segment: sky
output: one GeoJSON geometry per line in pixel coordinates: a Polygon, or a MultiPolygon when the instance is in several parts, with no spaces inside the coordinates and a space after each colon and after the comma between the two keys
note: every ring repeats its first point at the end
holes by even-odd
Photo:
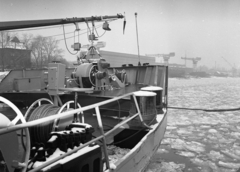
{"type": "MultiPolygon", "coordinates": [[[[126,14],[126,25],[125,34],[123,34],[123,20],[117,20],[109,23],[111,30],[106,32],[99,40],[106,42],[106,47],[101,50],[120,52],[132,54],[138,54],[136,31],[136,19],[134,14],[137,13],[137,20],[139,44],[139,50],[141,55],[150,54],[166,54],[171,52],[175,52],[175,57],[171,57],[169,63],[185,64],[181,57],[188,57],[190,58],[201,57],[201,61],[197,65],[205,65],[209,67],[220,67],[231,68],[230,65],[240,66],[240,0],[68,0],[0,0],[0,21],[30,20],[47,19],[54,19],[78,17],[103,16],[106,15],[126,14]],[[224,57],[230,64],[229,64],[221,57],[224,57]]],[[[50,36],[64,33],[61,26],[49,29],[33,30],[26,32],[44,36],[50,36]]],[[[77,57],[68,53],[63,41],[60,41],[59,46],[65,51],[64,56],[67,60],[75,60],[77,57]]],[[[82,45],[89,44],[86,33],[80,36],[80,42],[82,45]]],[[[73,32],[75,28],[74,24],[65,27],[66,32],[73,32]]],[[[82,30],[80,33],[86,32],[86,23],[82,23],[78,25],[82,30]]],[[[74,42],[74,39],[68,39],[67,44],[71,51],[71,46],[74,42]]],[[[192,62],[187,60],[187,66],[192,67],[192,62]]],[[[100,28],[98,31],[99,35],[105,32],[100,28]]],[[[57,39],[63,39],[63,35],[54,37],[57,39]]],[[[102,23],[96,23],[97,26],[102,23]]]]}

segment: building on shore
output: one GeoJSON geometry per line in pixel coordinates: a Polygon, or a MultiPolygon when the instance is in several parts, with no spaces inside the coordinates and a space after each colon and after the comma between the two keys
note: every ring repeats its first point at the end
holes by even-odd
{"type": "Polygon", "coordinates": [[[0,70],[4,71],[5,70],[15,69],[24,68],[30,68],[31,66],[31,50],[22,49],[8,48],[0,48],[0,70]]]}

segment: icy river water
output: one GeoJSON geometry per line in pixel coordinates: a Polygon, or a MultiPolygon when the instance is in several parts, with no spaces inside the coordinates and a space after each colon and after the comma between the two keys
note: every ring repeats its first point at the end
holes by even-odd
{"type": "MultiPolygon", "coordinates": [[[[151,161],[145,172],[226,172],[236,172],[240,167],[240,111],[211,112],[192,110],[187,110],[169,109],[168,114],[168,126],[164,138],[158,151],[151,161]]],[[[188,108],[215,109],[221,109],[236,108],[240,107],[240,78],[196,78],[194,79],[169,79],[169,106],[188,108]]]]}

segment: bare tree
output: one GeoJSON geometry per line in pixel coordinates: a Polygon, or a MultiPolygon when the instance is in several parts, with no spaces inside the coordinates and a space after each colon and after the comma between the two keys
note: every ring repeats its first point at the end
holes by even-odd
{"type": "Polygon", "coordinates": [[[40,36],[36,36],[38,37],[33,38],[30,45],[29,43],[28,46],[31,50],[31,52],[33,56],[35,65],[37,66],[35,67],[39,67],[41,66],[42,68],[43,54],[43,38],[40,36]]]}
{"type": "Polygon", "coordinates": [[[44,37],[40,35],[34,37],[33,35],[29,34],[25,34],[22,36],[22,40],[24,43],[25,48],[31,50],[32,58],[32,63],[38,68],[42,68],[43,66],[47,66],[49,62],[54,61],[58,61],[63,58],[63,54],[62,56],[63,51],[58,45],[59,42],[53,38],[51,37],[44,37]]]}
{"type": "Polygon", "coordinates": [[[32,47],[32,43],[33,35],[31,34],[24,33],[22,36],[21,40],[23,43],[24,48],[28,49],[29,51],[32,47]]]}
{"type": "MultiPolygon", "coordinates": [[[[63,51],[58,45],[59,41],[56,40],[52,37],[44,37],[40,35],[36,36],[34,36],[31,34],[23,34],[21,37],[21,43],[23,43],[21,48],[23,48],[27,50],[31,50],[31,61],[33,65],[37,68],[41,68],[48,65],[49,62],[54,61],[63,61],[66,63],[63,58],[63,51]]],[[[15,48],[11,46],[11,41],[13,37],[17,35],[16,33],[8,32],[0,32],[0,48],[15,48]]],[[[4,63],[5,58],[4,57],[4,51],[2,50],[0,54],[0,63],[2,67],[3,71],[5,69],[6,65],[6,63],[4,63]]],[[[15,64],[16,61],[11,62],[15,64]]]]}
{"type": "Polygon", "coordinates": [[[1,48],[4,48],[9,44],[10,40],[10,33],[8,32],[0,32],[0,38],[1,44],[1,48]]]}
{"type": "Polygon", "coordinates": [[[62,57],[63,50],[61,49],[59,49],[58,44],[60,42],[51,37],[46,38],[44,39],[44,43],[43,46],[47,57],[47,61],[48,63],[54,60],[56,60],[56,58],[58,58],[62,57]]]}

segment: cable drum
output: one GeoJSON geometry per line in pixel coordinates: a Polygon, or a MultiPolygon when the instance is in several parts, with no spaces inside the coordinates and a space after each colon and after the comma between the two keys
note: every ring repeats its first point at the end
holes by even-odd
{"type": "MultiPolygon", "coordinates": [[[[47,142],[53,129],[53,125],[54,123],[53,121],[49,121],[30,128],[29,129],[31,141],[32,144],[39,143],[43,143],[47,142]]],[[[44,104],[34,109],[31,114],[26,117],[27,122],[28,121],[33,121],[42,118],[50,116],[57,114],[60,109],[60,107],[50,104],[44,104]]],[[[62,112],[66,111],[66,109],[65,108],[62,112]]]]}
{"type": "Polygon", "coordinates": [[[77,77],[82,80],[83,87],[86,88],[92,88],[90,87],[95,86],[95,76],[98,72],[97,66],[92,64],[93,63],[84,63],[80,65],[79,65],[76,70],[75,73],[75,77],[77,77]]]}

